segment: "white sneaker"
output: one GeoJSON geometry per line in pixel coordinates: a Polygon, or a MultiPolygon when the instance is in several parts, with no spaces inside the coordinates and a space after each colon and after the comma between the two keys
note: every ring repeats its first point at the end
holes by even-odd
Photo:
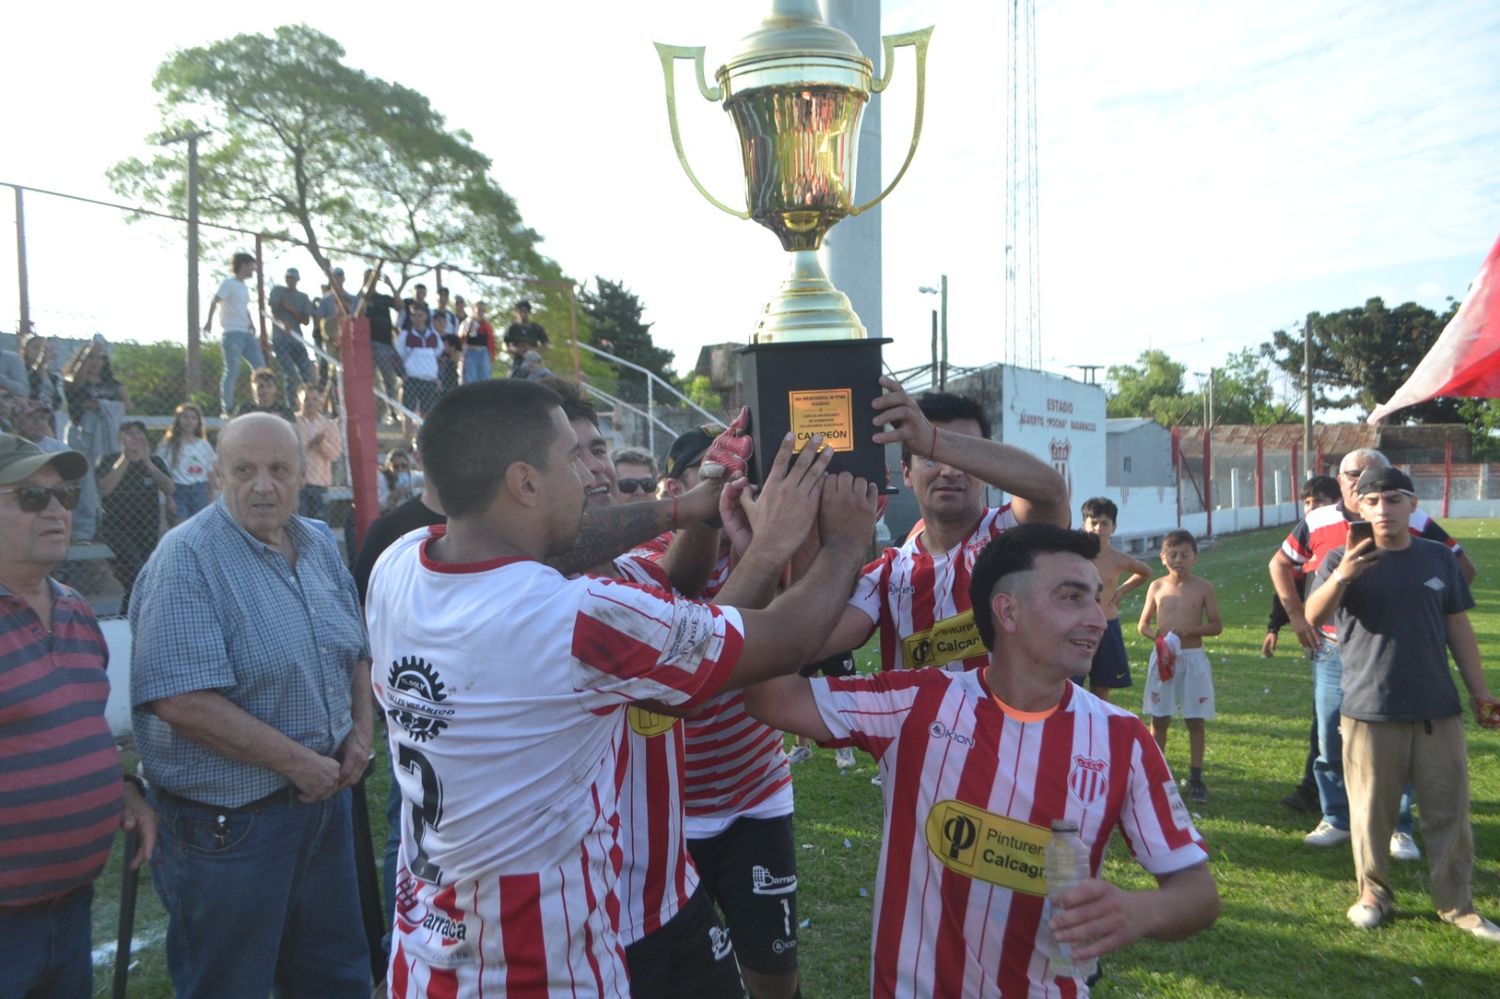
{"type": "Polygon", "coordinates": [[[1473,911],[1451,919],[1443,917],[1446,921],[1486,942],[1500,942],[1500,928],[1493,923],[1473,911]]]}
{"type": "Polygon", "coordinates": [[[838,770],[842,772],[854,767],[856,762],[853,747],[842,747],[835,750],[835,759],[838,770]]]}
{"type": "Polygon", "coordinates": [[[790,753],[786,754],[789,762],[793,764],[803,762],[811,758],[812,752],[809,746],[797,745],[790,753]]]}
{"type": "Polygon", "coordinates": [[[1417,861],[1421,859],[1421,851],[1411,835],[1403,832],[1398,831],[1392,834],[1389,845],[1389,854],[1391,858],[1403,861],[1417,861]]]}
{"type": "Polygon", "coordinates": [[[870,783],[875,786],[882,787],[883,783],[881,775],[877,772],[871,779],[870,783]]]}
{"type": "Polygon", "coordinates": [[[1375,929],[1385,921],[1388,911],[1377,905],[1369,905],[1357,901],[1346,911],[1346,916],[1353,925],[1363,929],[1375,929]]]}
{"type": "Polygon", "coordinates": [[[1336,845],[1347,841],[1351,838],[1349,831],[1336,828],[1324,819],[1313,830],[1304,837],[1304,843],[1314,846],[1325,847],[1336,845]]]}

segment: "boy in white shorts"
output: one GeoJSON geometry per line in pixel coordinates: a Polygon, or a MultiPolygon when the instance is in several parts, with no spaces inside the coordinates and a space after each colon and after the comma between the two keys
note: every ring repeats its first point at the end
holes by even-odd
{"type": "Polygon", "coordinates": [[[1148,670],[1143,712],[1151,714],[1154,738],[1165,755],[1167,736],[1173,716],[1181,711],[1188,730],[1190,746],[1190,773],[1186,796],[1195,803],[1205,803],[1209,796],[1202,777],[1205,737],[1204,722],[1215,717],[1211,664],[1202,648],[1202,638],[1222,633],[1222,621],[1211,582],[1192,574],[1198,555],[1196,541],[1189,531],[1175,529],[1164,537],[1160,557],[1169,574],[1151,582],[1138,626],[1140,634],[1156,643],[1148,670]]]}

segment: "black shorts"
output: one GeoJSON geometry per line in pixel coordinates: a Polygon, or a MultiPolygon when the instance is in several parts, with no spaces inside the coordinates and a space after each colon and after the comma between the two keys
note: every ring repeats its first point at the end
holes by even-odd
{"type": "Polygon", "coordinates": [[[427,415],[435,405],[439,396],[438,382],[432,379],[416,378],[406,378],[403,383],[402,403],[407,408],[423,416],[427,415]]]}
{"type": "Polygon", "coordinates": [[[768,819],[740,818],[721,834],[706,839],[688,840],[688,847],[703,885],[718,906],[733,937],[735,951],[741,966],[758,973],[775,976],[797,970],[796,860],[791,815],[768,819]]]}
{"type": "Polygon", "coordinates": [[[1119,618],[1107,622],[1106,628],[1092,662],[1089,678],[1090,688],[1125,688],[1133,685],[1127,652],[1124,642],[1119,618]]]}
{"type": "Polygon", "coordinates": [[[655,931],[625,948],[632,995],[641,999],[660,997],[688,999],[741,999],[744,993],[729,933],[722,928],[707,891],[700,887],[678,913],[655,931]]]}
{"type": "Polygon", "coordinates": [[[803,667],[798,671],[801,676],[807,678],[812,678],[820,673],[827,677],[847,677],[857,675],[852,652],[846,652],[803,667]]]}

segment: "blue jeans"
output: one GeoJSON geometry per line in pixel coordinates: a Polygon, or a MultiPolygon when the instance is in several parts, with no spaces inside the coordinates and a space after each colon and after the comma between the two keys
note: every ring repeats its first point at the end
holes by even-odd
{"type": "Polygon", "coordinates": [[[264,999],[274,989],[279,997],[368,999],[371,989],[368,948],[363,932],[354,862],[349,790],[321,802],[306,804],[284,802],[252,811],[227,811],[153,793],[152,802],[159,816],[157,847],[151,861],[152,877],[169,918],[166,955],[169,973],[179,998],[264,999]]]}
{"type": "MultiPolygon", "coordinates": [[[[1349,806],[1344,782],[1340,728],[1342,697],[1342,664],[1339,643],[1325,636],[1320,637],[1320,644],[1312,659],[1314,686],[1314,699],[1318,746],[1318,756],[1313,765],[1313,774],[1318,790],[1324,820],[1340,830],[1349,830],[1349,806]]],[[[1409,786],[1403,793],[1397,823],[1397,831],[1411,835],[1415,829],[1412,811],[1412,792],[1409,786]]]]}
{"type": "MultiPolygon", "coordinates": [[[[372,384],[383,386],[384,392],[391,400],[400,402],[400,395],[398,389],[398,376],[402,366],[399,354],[391,344],[371,341],[372,369],[372,384]]],[[[399,413],[395,408],[377,398],[378,405],[387,415],[390,422],[398,422],[399,413]]]]}
{"type": "Polygon", "coordinates": [[[17,910],[0,909],[0,968],[4,969],[0,982],[0,999],[73,999],[93,993],[93,973],[91,958],[91,905],[93,890],[91,885],[73,891],[53,902],[17,910]]]}
{"type": "Polygon", "coordinates": [[[316,369],[310,357],[302,337],[298,334],[273,326],[272,348],[283,376],[288,404],[295,408],[296,394],[301,383],[317,384],[316,369]]]}
{"type": "Polygon", "coordinates": [[[208,505],[209,493],[209,484],[205,482],[188,484],[177,483],[171,498],[179,523],[191,517],[208,505]]]}
{"type": "Polygon", "coordinates": [[[221,412],[233,414],[235,408],[234,391],[241,361],[249,363],[252,369],[265,367],[265,359],[257,336],[249,330],[233,330],[223,332],[222,340],[224,367],[221,385],[221,412]]]}
{"type": "Polygon", "coordinates": [[[492,361],[488,350],[483,347],[466,347],[463,352],[462,380],[465,385],[476,381],[491,379],[492,373],[492,361]]]}

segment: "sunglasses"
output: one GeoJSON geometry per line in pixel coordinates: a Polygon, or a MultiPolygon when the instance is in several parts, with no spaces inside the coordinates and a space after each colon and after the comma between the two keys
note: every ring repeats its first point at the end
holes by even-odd
{"type": "Polygon", "coordinates": [[[32,485],[8,489],[0,489],[0,493],[14,493],[17,497],[19,506],[25,513],[42,513],[49,506],[51,499],[55,498],[64,510],[71,511],[77,507],[81,499],[82,487],[76,483],[55,487],[32,485]]]}
{"type": "Polygon", "coordinates": [[[617,480],[617,485],[621,493],[632,496],[637,490],[647,494],[654,493],[658,485],[658,479],[651,477],[644,478],[622,478],[617,480]]]}

